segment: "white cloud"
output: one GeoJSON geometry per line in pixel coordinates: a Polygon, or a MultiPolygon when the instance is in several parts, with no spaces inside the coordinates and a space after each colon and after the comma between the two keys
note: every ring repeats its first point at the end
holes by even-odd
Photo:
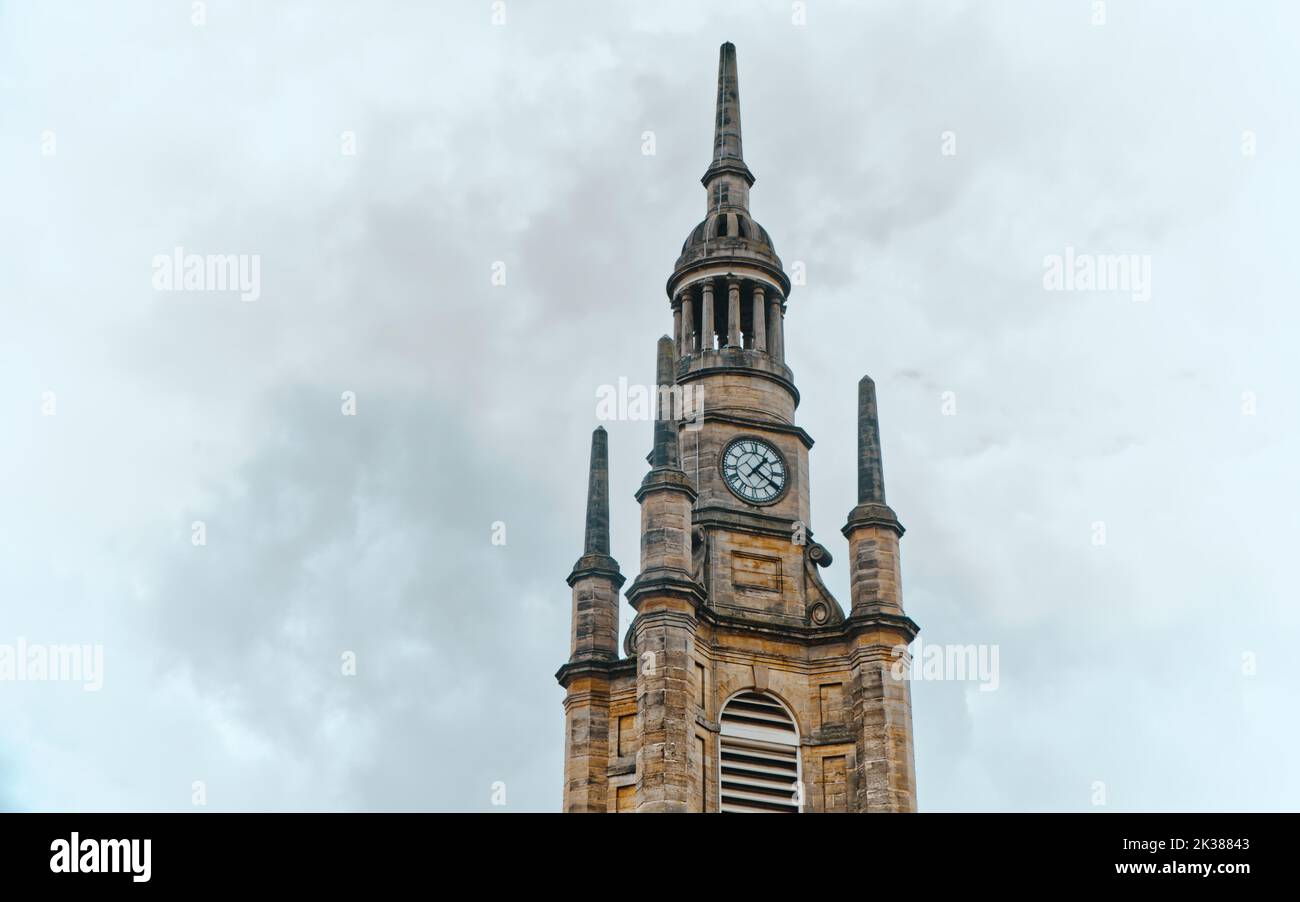
{"type": "MultiPolygon", "coordinates": [[[[803,395],[799,421],[813,436],[813,527],[834,552],[853,494],[854,389],[864,371],[879,382],[888,495],[904,522],[905,601],[930,640],[1001,644],[1002,690],[921,683],[914,693],[922,808],[1089,808],[1092,780],[1106,781],[1111,808],[1295,808],[1300,788],[1275,750],[1297,741],[1285,704],[1298,672],[1281,638],[1297,622],[1286,572],[1298,498],[1293,230],[1292,26],[1228,7],[1116,6],[1103,28],[1072,4],[816,5],[803,29],[745,4],[618,9],[511,3],[509,25],[493,29],[484,8],[332,8],[213,4],[203,29],[172,3],[98,9],[31,4],[0,13],[0,166],[6,174],[0,348],[1,471],[0,629],[38,641],[104,642],[105,691],[0,684],[0,807],[184,809],[199,778],[214,809],[482,809],[500,779],[514,808],[558,808],[563,716],[552,675],[568,651],[568,568],[580,550],[586,451],[598,384],[650,380],[654,340],[670,326],[662,282],[703,205],[697,180],[708,162],[717,43],[737,42],[754,211],[786,261],[806,261],[810,281],[791,295],[787,353],[803,395]],[[200,253],[260,253],[262,298],[153,293],[149,260],[179,245],[200,253]],[[1152,255],[1153,299],[1043,292],[1042,257],[1064,249],[1152,255]],[[342,650],[358,652],[358,677],[338,674],[342,650]],[[209,545],[190,545],[191,520],[208,523],[209,545]],[[357,392],[358,417],[338,413],[342,391],[357,392]],[[1258,156],[1241,156],[1242,131],[1258,133],[1258,156]],[[494,520],[508,523],[508,546],[488,542],[494,520]],[[1107,546],[1090,545],[1092,521],[1107,521],[1107,546]],[[943,131],[957,132],[957,157],[939,154],[943,131]],[[956,392],[958,415],[939,414],[943,391],[956,392]],[[356,132],[357,156],[338,152],[343,131],[356,132]],[[507,263],[507,287],[488,282],[496,260],[507,263]],[[639,153],[644,130],[656,131],[657,155],[639,153]],[[1258,674],[1240,675],[1244,651],[1258,654],[1258,674]],[[1258,394],[1258,413],[1240,414],[1244,390],[1258,394]],[[46,129],[58,135],[54,157],[39,154],[46,129]],[[57,392],[57,416],[39,412],[47,390],[57,392]]],[[[635,490],[650,441],[648,423],[610,423],[614,553],[630,578],[637,567],[635,490]]],[[[842,553],[827,581],[847,600],[842,553]]]]}

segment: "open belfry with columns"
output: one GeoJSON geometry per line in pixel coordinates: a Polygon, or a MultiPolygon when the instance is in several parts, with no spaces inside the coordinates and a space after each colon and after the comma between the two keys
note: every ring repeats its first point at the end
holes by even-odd
{"type": "Polygon", "coordinates": [[[563,807],[567,812],[909,812],[917,808],[907,647],[919,630],[902,608],[898,544],[904,529],[885,500],[875,386],[867,376],[859,383],[857,499],[842,530],[848,541],[851,596],[847,617],[819,574],[833,559],[809,529],[809,435],[794,422],[799,394],[785,356],[785,323],[791,284],[766,230],[751,217],[749,201],[754,178],[743,159],[735,47],[721,47],[713,159],[702,179],[707,195],[706,217],[688,235],[667,286],[675,331],[657,345],[658,404],[648,471],[635,495],[641,509],[640,571],[624,592],[636,615],[619,646],[619,602],[625,579],[610,552],[607,433],[599,427],[592,436],[584,550],[568,577],[573,600],[570,657],[556,675],[566,692],[563,807]],[[702,400],[702,409],[679,403],[682,397],[702,400]]]}

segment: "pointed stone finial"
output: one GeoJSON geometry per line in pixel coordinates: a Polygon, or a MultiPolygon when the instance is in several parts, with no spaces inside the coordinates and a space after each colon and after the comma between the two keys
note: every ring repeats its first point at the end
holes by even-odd
{"type": "Polygon", "coordinates": [[[641,571],[627,592],[628,602],[641,614],[643,603],[653,603],[667,595],[685,594],[701,603],[704,597],[704,589],[692,576],[692,511],[697,493],[690,479],[681,467],[678,443],[678,392],[675,385],[675,344],[666,334],[657,343],[656,407],[653,448],[649,456],[650,468],[636,493],[636,498],[642,509],[641,571]]]}
{"type": "Polygon", "coordinates": [[[720,47],[714,149],[713,161],[732,160],[743,161],[736,52],[734,44],[727,42],[720,47]]]}
{"type": "Polygon", "coordinates": [[[624,579],[619,570],[617,561],[610,556],[610,515],[608,473],[608,436],[604,427],[597,427],[592,433],[583,555],[576,562],[568,580],[570,586],[587,577],[597,577],[620,586],[624,579]]]}
{"type": "Polygon", "coordinates": [[[843,533],[852,541],[853,531],[864,526],[884,526],[901,536],[904,531],[894,511],[886,504],[875,383],[869,376],[864,376],[859,383],[858,418],[858,503],[850,513],[843,533]]]}
{"type": "Polygon", "coordinates": [[[654,434],[654,446],[651,458],[652,469],[679,469],[679,454],[677,430],[677,413],[674,409],[675,349],[673,340],[665,334],[657,342],[657,357],[656,392],[657,398],[654,434]]]}
{"type": "Polygon", "coordinates": [[[609,555],[610,550],[610,521],[608,479],[608,439],[606,429],[598,426],[592,433],[586,515],[584,555],[597,554],[609,555]]]}
{"type": "Polygon", "coordinates": [[[741,176],[751,186],[755,179],[743,160],[740,109],[736,53],[735,45],[727,41],[720,48],[713,160],[702,180],[707,186],[713,177],[724,172],[728,172],[741,176]]]}
{"type": "Polygon", "coordinates": [[[591,662],[613,660],[618,657],[617,643],[619,591],[624,582],[617,561],[610,556],[610,517],[608,487],[608,438],[604,427],[597,427],[592,435],[585,531],[584,553],[576,562],[566,581],[573,590],[570,663],[561,669],[557,677],[566,687],[571,669],[591,662]]]}
{"type": "Polygon", "coordinates": [[[858,422],[859,426],[858,443],[858,504],[872,503],[886,504],[875,385],[870,376],[864,376],[859,383],[858,422]]]}

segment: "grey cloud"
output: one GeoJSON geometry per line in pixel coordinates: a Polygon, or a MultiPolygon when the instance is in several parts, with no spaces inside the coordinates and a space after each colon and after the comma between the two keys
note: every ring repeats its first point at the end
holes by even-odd
{"type": "MultiPolygon", "coordinates": [[[[718,42],[737,42],[754,210],[786,262],[805,261],[809,280],[791,294],[787,352],[803,395],[799,421],[812,435],[812,526],[834,552],[853,496],[853,387],[864,372],[878,379],[888,494],[906,526],[903,591],[925,641],[1000,644],[1003,688],[920,682],[914,696],[922,809],[1089,809],[1092,781],[1106,781],[1110,809],[1295,807],[1300,787],[1275,752],[1297,740],[1285,711],[1299,675],[1280,636],[1297,624],[1285,569],[1297,506],[1294,334],[1300,279],[1289,264],[1294,128],[1281,114],[1294,87],[1284,5],[1270,15],[1157,3],[1119,10],[1099,29],[1071,4],[956,4],[946,7],[816,4],[802,30],[746,4],[641,8],[509,4],[510,25],[493,29],[483,9],[211,6],[206,32],[168,4],[93,11],[31,6],[0,19],[0,155],[15,216],[0,219],[7,328],[0,336],[0,401],[12,425],[0,466],[25,478],[6,487],[0,523],[0,628],[106,641],[107,686],[93,705],[50,691],[3,696],[0,808],[188,808],[190,781],[208,779],[213,808],[480,809],[500,779],[515,810],[558,807],[563,719],[552,674],[567,653],[568,569],[580,548],[586,451],[599,384],[652,379],[653,340],[671,327],[662,283],[702,208],[718,42]],[[177,246],[263,255],[260,301],[150,291],[148,259],[177,246]],[[1153,300],[1042,291],[1042,257],[1064,248],[1153,254],[1153,300]],[[1237,144],[1246,128],[1260,135],[1259,157],[1244,160],[1237,144]],[[34,413],[48,387],[60,392],[57,419],[34,413]],[[358,651],[358,677],[337,675],[341,650],[358,651]],[[209,546],[189,545],[190,520],[209,523],[209,546]],[[39,157],[39,132],[52,126],[60,152],[39,157]],[[339,415],[341,391],[358,392],[359,416],[339,415]],[[958,156],[940,156],[940,133],[957,131],[958,156]],[[339,154],[341,131],[357,132],[357,157],[339,154]],[[493,520],[508,524],[506,548],[488,542],[493,520]],[[1243,390],[1259,394],[1258,415],[1240,415],[1243,390]],[[1092,521],[1107,522],[1107,546],[1090,544],[1092,521]],[[507,262],[507,286],[489,284],[495,260],[507,262]],[[656,155],[640,154],[642,131],[656,132],[656,155]],[[944,391],[956,393],[957,416],[939,412],[944,391]],[[1244,652],[1258,655],[1258,674],[1240,674],[1244,652]]],[[[650,424],[614,421],[610,429],[614,553],[629,578],[637,568],[635,487],[644,471],[650,424]]],[[[842,564],[826,579],[847,598],[842,564]]]]}

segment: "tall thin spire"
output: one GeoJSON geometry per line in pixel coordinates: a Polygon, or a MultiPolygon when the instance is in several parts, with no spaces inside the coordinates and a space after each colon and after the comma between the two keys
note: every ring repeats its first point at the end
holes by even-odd
{"type": "MultiPolygon", "coordinates": [[[[594,661],[606,661],[618,658],[618,614],[619,592],[624,580],[616,560],[610,556],[610,528],[608,482],[608,438],[604,427],[597,427],[592,434],[584,545],[584,553],[576,562],[566,581],[572,589],[571,640],[570,661],[556,675],[565,686],[574,667],[580,669],[594,661]]],[[[604,810],[599,802],[592,810],[604,810]]]]}
{"type": "Polygon", "coordinates": [[[585,528],[584,555],[597,554],[609,555],[610,550],[610,520],[608,482],[608,439],[606,430],[602,427],[597,427],[592,434],[585,528]]]}
{"type": "MultiPolygon", "coordinates": [[[[885,527],[900,537],[904,531],[893,510],[886,503],[875,383],[869,376],[863,376],[859,383],[858,418],[858,504],[851,510],[843,532],[853,545],[853,532],[862,527],[885,527]]],[[[859,600],[855,593],[855,610],[859,600]]]]}
{"type": "Polygon", "coordinates": [[[657,412],[654,427],[654,444],[651,461],[651,469],[679,469],[679,455],[676,416],[673,387],[676,381],[673,374],[675,370],[674,341],[666,335],[660,338],[657,345],[657,374],[656,378],[657,412]]]}
{"type": "Polygon", "coordinates": [[[859,423],[858,446],[858,504],[874,503],[886,504],[875,385],[870,376],[864,376],[859,383],[858,419],[859,423]]]}
{"type": "Polygon", "coordinates": [[[713,162],[719,162],[726,159],[743,161],[736,51],[732,42],[723,43],[720,52],[713,162]]]}
{"type": "Polygon", "coordinates": [[[741,176],[751,185],[755,179],[743,160],[740,109],[736,53],[735,45],[727,41],[720,48],[713,160],[702,181],[707,185],[713,177],[722,172],[731,172],[741,176]]]}

